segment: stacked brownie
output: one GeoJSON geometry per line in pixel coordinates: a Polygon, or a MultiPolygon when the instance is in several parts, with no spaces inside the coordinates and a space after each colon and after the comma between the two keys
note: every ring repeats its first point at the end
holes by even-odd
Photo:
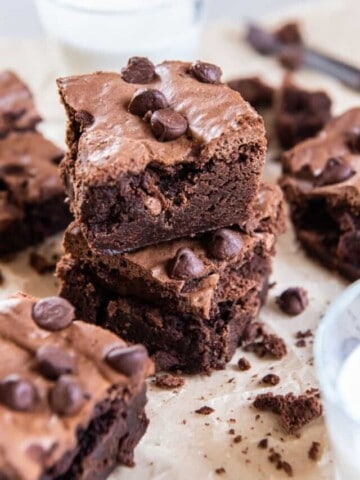
{"type": "Polygon", "coordinates": [[[221,368],[231,357],[247,326],[255,317],[266,294],[276,234],[283,229],[282,197],[278,189],[260,183],[266,148],[265,132],[261,118],[240,95],[221,83],[221,70],[214,65],[203,63],[165,62],[155,67],[148,59],[133,57],[120,73],[98,73],[58,80],[60,94],[68,115],[67,141],[69,148],[61,167],[75,221],[67,230],[64,244],[66,253],[58,265],[58,275],[62,281],[61,294],[75,305],[79,315],[116,332],[129,341],[145,344],[159,369],[180,369],[193,372],[221,368]]]}
{"type": "Polygon", "coordinates": [[[70,223],[70,215],[68,207],[64,204],[65,198],[64,190],[59,174],[58,165],[63,155],[61,150],[34,129],[41,119],[35,107],[30,91],[15,74],[6,71],[0,73],[0,255],[11,253],[42,241],[46,237],[65,228],[70,223]]]}

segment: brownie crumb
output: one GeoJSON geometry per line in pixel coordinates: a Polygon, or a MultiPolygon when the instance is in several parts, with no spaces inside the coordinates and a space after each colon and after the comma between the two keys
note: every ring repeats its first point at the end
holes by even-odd
{"type": "Polygon", "coordinates": [[[268,447],[268,440],[267,438],[263,438],[263,439],[259,441],[258,446],[258,448],[263,449],[267,449],[268,447]]]}
{"type": "Polygon", "coordinates": [[[240,371],[246,371],[250,369],[251,368],[251,364],[250,363],[245,357],[241,357],[238,362],[238,366],[240,371]]]}
{"type": "Polygon", "coordinates": [[[228,434],[230,435],[234,435],[235,433],[235,431],[232,427],[230,430],[229,428],[228,434]]]}
{"type": "Polygon", "coordinates": [[[50,259],[41,254],[35,251],[30,253],[29,262],[30,266],[40,275],[44,275],[45,274],[54,272],[56,264],[59,259],[58,255],[53,255],[50,259]]]}
{"type": "Polygon", "coordinates": [[[258,357],[262,358],[266,356],[270,356],[276,359],[280,359],[284,357],[287,353],[287,348],[285,343],[283,339],[274,334],[263,333],[262,337],[258,341],[251,343],[247,344],[243,347],[245,351],[251,352],[255,353],[258,357]]]}
{"type": "Polygon", "coordinates": [[[236,445],[237,444],[242,442],[242,436],[240,435],[238,435],[234,437],[233,441],[236,445]]]}
{"type": "Polygon", "coordinates": [[[293,287],[285,290],[276,300],[276,302],[281,310],[288,315],[293,316],[298,315],[304,311],[308,305],[308,296],[306,290],[300,287],[293,287]]]}
{"type": "Polygon", "coordinates": [[[308,452],[308,456],[311,460],[316,461],[318,461],[319,460],[321,456],[320,451],[320,443],[315,441],[313,441],[311,446],[308,452]]]}
{"type": "Polygon", "coordinates": [[[196,410],[195,409],[195,413],[203,415],[209,415],[215,411],[214,409],[208,406],[204,406],[200,408],[196,410]]]}
{"type": "Polygon", "coordinates": [[[271,393],[263,394],[257,395],[253,404],[255,408],[264,411],[270,411],[280,416],[282,425],[285,431],[290,434],[295,434],[305,425],[322,415],[322,406],[318,394],[306,394],[295,396],[292,392],[285,395],[277,395],[275,396],[271,393]]]}
{"type": "Polygon", "coordinates": [[[313,335],[312,331],[309,329],[305,331],[300,331],[296,332],[295,337],[295,338],[300,339],[304,339],[310,337],[314,336],[313,335]]]}
{"type": "Polygon", "coordinates": [[[296,347],[301,348],[306,347],[306,343],[305,339],[300,339],[296,341],[295,344],[296,347]]]}
{"type": "Polygon", "coordinates": [[[167,389],[179,388],[183,386],[185,384],[185,380],[182,377],[169,374],[165,374],[161,375],[156,375],[155,378],[154,383],[158,388],[167,389]]]}
{"type": "Polygon", "coordinates": [[[273,385],[274,386],[279,384],[280,382],[280,378],[278,375],[274,374],[266,374],[262,379],[262,383],[269,385],[273,385]]]}
{"type": "Polygon", "coordinates": [[[215,471],[216,474],[221,475],[226,473],[226,472],[225,468],[221,467],[219,469],[218,467],[215,471]]]}
{"type": "Polygon", "coordinates": [[[270,454],[268,458],[269,462],[275,465],[277,470],[283,470],[289,477],[293,477],[293,469],[291,465],[287,462],[283,460],[281,454],[277,452],[273,449],[270,449],[270,454]]]}

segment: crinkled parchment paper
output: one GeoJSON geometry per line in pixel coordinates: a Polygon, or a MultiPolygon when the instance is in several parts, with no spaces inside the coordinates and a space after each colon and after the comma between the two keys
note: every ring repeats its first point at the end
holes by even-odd
{"type": "MultiPolygon", "coordinates": [[[[282,336],[287,344],[290,353],[281,361],[258,360],[253,354],[245,354],[253,366],[248,372],[239,372],[235,363],[243,352],[239,351],[227,369],[208,376],[186,377],[185,386],[177,391],[160,390],[150,384],[148,412],[151,421],[148,431],[136,451],[136,467],[132,469],[120,468],[111,476],[111,480],[128,479],[151,480],[223,479],[240,480],[267,480],[288,478],[284,472],[277,470],[267,459],[269,452],[256,447],[259,441],[269,432],[269,446],[281,453],[283,459],[292,465],[296,480],[333,480],[332,463],[323,420],[316,421],[302,430],[300,438],[287,436],[273,414],[263,412],[256,421],[257,412],[250,406],[255,394],[268,391],[300,393],[316,385],[311,342],[307,341],[307,348],[295,347],[295,332],[308,329],[315,330],[330,301],[346,287],[345,281],[304,256],[289,229],[288,233],[279,239],[272,278],[277,283],[270,293],[266,307],[261,312],[260,319],[268,325],[268,329],[282,336]],[[309,291],[310,305],[303,314],[295,318],[287,317],[279,312],[275,304],[275,296],[288,286],[302,286],[309,291]],[[281,383],[275,387],[263,387],[258,380],[271,371],[281,377],[281,383]],[[320,441],[322,455],[318,463],[308,459],[308,451],[313,441],[320,441]],[[193,411],[204,405],[212,407],[215,412],[207,416],[198,415],[193,411]],[[242,437],[241,443],[234,443],[228,431],[232,428],[242,437]],[[226,472],[220,475],[214,471],[223,467],[226,472]]],[[[54,80],[61,72],[56,66],[56,55],[51,45],[32,41],[13,42],[1,40],[0,45],[0,68],[14,68],[30,83],[46,121],[42,127],[47,136],[63,144],[64,118],[57,97],[54,80]]],[[[358,25],[360,3],[355,0],[346,2],[328,2],[326,7],[291,12],[302,19],[309,41],[320,48],[342,56],[360,64],[358,25]]],[[[241,40],[240,28],[233,24],[208,29],[205,33],[202,58],[221,64],[227,78],[238,75],[261,74],[273,85],[279,85],[283,72],[274,61],[255,56],[241,40]]],[[[0,264],[6,280],[0,291],[0,296],[4,297],[20,289],[36,295],[48,295],[56,292],[56,280],[50,276],[39,276],[28,266],[28,252],[23,252],[14,261],[0,264]]],[[[339,113],[354,105],[360,104],[360,96],[326,77],[308,72],[296,74],[299,83],[312,88],[326,88],[334,99],[335,112],[339,113]]],[[[279,174],[279,165],[269,158],[265,173],[265,180],[274,182],[279,174]]],[[[47,242],[45,249],[59,248],[60,236],[47,242]]]]}

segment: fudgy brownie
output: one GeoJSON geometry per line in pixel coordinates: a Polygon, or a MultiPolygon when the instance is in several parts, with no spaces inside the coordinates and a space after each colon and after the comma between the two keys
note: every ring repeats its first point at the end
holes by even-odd
{"type": "Polygon", "coordinates": [[[58,275],[61,280],[61,294],[75,305],[79,314],[114,331],[130,341],[141,342],[145,344],[159,369],[181,369],[185,371],[208,371],[213,368],[221,368],[231,358],[248,323],[254,319],[266,294],[276,234],[284,225],[281,193],[276,187],[263,186],[254,207],[258,224],[251,235],[241,231],[237,226],[199,235],[193,238],[186,237],[143,248],[139,251],[115,255],[105,255],[88,248],[76,224],[70,226],[65,237],[65,249],[67,253],[58,265],[58,275]]]}
{"type": "Polygon", "coordinates": [[[287,149],[308,138],[316,135],[324,126],[331,116],[331,98],[323,91],[308,91],[298,87],[289,78],[285,78],[282,86],[277,92],[275,96],[274,107],[274,112],[275,126],[279,141],[282,147],[287,149]]]}
{"type": "Polygon", "coordinates": [[[146,429],[148,422],[144,410],[146,399],[145,379],[154,369],[145,349],[142,345],[129,346],[122,340],[110,332],[81,321],[74,321],[74,309],[67,301],[58,297],[51,297],[39,300],[20,294],[0,303],[0,348],[2,355],[0,370],[0,478],[6,480],[104,480],[118,463],[133,466],[133,451],[146,429]]]}
{"type": "Polygon", "coordinates": [[[46,237],[65,228],[71,220],[69,209],[65,202],[64,189],[59,175],[58,164],[63,154],[61,150],[37,132],[11,132],[5,137],[0,139],[0,255],[11,253],[42,241],[46,237]]]}
{"type": "Polygon", "coordinates": [[[214,229],[231,224],[236,217],[239,222],[246,222],[251,215],[251,204],[258,190],[266,147],[265,133],[262,119],[238,94],[221,82],[221,70],[214,65],[202,63],[165,62],[155,67],[148,59],[134,57],[120,73],[99,72],[89,75],[71,77],[58,80],[60,94],[68,115],[67,141],[70,150],[62,163],[62,170],[75,217],[84,235],[91,246],[103,251],[123,252],[167,240],[214,229]]]}
{"type": "Polygon", "coordinates": [[[42,120],[35,107],[31,93],[27,86],[23,83],[17,75],[10,71],[2,71],[0,74],[0,137],[6,135],[9,131],[16,130],[33,130],[37,124],[42,120]]]}
{"type": "Polygon", "coordinates": [[[302,143],[284,154],[282,158],[284,171],[280,183],[290,204],[292,218],[298,239],[309,253],[322,261],[327,267],[338,270],[344,275],[353,280],[360,278],[360,109],[352,109],[341,116],[332,120],[318,136],[302,143]]]}

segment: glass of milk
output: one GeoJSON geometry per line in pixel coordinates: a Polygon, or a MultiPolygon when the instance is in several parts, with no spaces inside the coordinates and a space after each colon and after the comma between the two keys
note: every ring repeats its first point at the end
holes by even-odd
{"type": "Polygon", "coordinates": [[[204,0],[36,0],[38,11],[44,27],[49,36],[54,39],[67,73],[81,73],[99,70],[119,70],[131,56],[148,56],[155,64],[166,59],[196,60],[201,28],[202,6],[204,0]]]}
{"type": "Polygon", "coordinates": [[[335,458],[336,480],[360,480],[360,474],[360,281],[357,281],[345,290],[343,294],[331,305],[320,326],[316,337],[315,348],[315,360],[320,386],[325,408],[326,420],[335,458]]]}

